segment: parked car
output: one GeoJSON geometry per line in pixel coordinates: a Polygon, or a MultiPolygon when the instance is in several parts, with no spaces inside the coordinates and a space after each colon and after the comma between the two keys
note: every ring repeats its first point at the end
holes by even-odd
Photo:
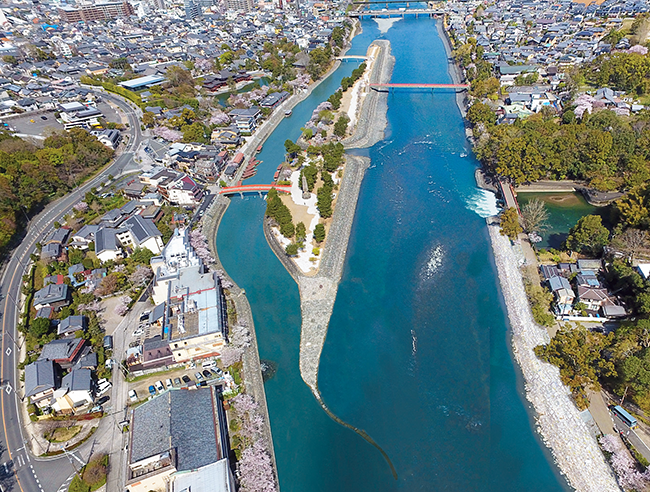
{"type": "Polygon", "coordinates": [[[164,385],[163,385],[162,381],[157,381],[155,384],[156,390],[160,393],[162,393],[165,389],[164,385]]]}
{"type": "Polygon", "coordinates": [[[205,378],[210,378],[212,375],[210,371],[206,369],[207,370],[203,370],[202,373],[205,378]]]}
{"type": "Polygon", "coordinates": [[[216,367],[216,362],[213,360],[207,360],[209,361],[204,361],[202,364],[202,368],[206,369],[210,369],[211,368],[216,367]]]}
{"type": "Polygon", "coordinates": [[[201,373],[200,372],[196,372],[194,375],[197,381],[199,381],[203,380],[203,377],[201,373]]]}
{"type": "Polygon", "coordinates": [[[110,335],[105,335],[103,341],[103,346],[105,349],[112,350],[113,348],[113,337],[110,335]]]}
{"type": "Polygon", "coordinates": [[[171,379],[167,379],[165,382],[165,385],[167,389],[169,389],[173,387],[172,381],[171,379]]]}
{"type": "Polygon", "coordinates": [[[189,376],[185,375],[182,376],[182,381],[186,384],[190,383],[191,382],[191,378],[189,376]]]}
{"type": "Polygon", "coordinates": [[[101,405],[97,405],[91,409],[90,413],[96,413],[104,411],[101,405]]]}
{"type": "Polygon", "coordinates": [[[156,392],[156,390],[154,386],[152,385],[150,385],[148,389],[151,396],[155,396],[156,392]]]}
{"type": "Polygon", "coordinates": [[[137,330],[133,332],[133,336],[136,337],[140,336],[144,334],[144,329],[140,328],[137,329],[137,330]]]}
{"type": "Polygon", "coordinates": [[[104,396],[97,400],[96,404],[98,405],[102,405],[109,401],[110,399],[110,397],[108,396],[104,396]]]}
{"type": "Polygon", "coordinates": [[[179,378],[174,378],[173,382],[174,386],[180,386],[181,384],[181,379],[179,378]]]}
{"type": "Polygon", "coordinates": [[[140,322],[147,321],[149,318],[149,314],[150,313],[146,312],[142,314],[139,319],[140,322]]]}
{"type": "Polygon", "coordinates": [[[213,369],[219,376],[222,376],[223,375],[223,371],[218,367],[217,367],[213,369]]]}
{"type": "Polygon", "coordinates": [[[45,117],[44,115],[40,117],[42,120],[47,120],[48,119],[46,115],[45,117]]]}
{"type": "Polygon", "coordinates": [[[137,402],[138,398],[137,394],[135,390],[131,389],[128,393],[129,398],[131,402],[137,402]]]}

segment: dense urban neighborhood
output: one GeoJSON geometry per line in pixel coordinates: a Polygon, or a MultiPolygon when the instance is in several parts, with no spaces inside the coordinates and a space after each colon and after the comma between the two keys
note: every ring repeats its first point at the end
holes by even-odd
{"type": "MultiPolygon", "coordinates": [[[[377,104],[379,78],[392,70],[386,45],[373,44],[364,55],[344,57],[351,41],[365,13],[385,22],[407,16],[412,5],[371,4],[234,0],[137,1],[5,4],[0,10],[0,249],[4,262],[2,286],[3,359],[0,409],[5,427],[0,450],[10,453],[0,470],[0,489],[28,492],[91,491],[271,491],[280,489],[251,308],[216,256],[215,234],[230,195],[265,194],[265,234],[270,246],[306,293],[310,281],[330,286],[318,276],[331,269],[322,251],[339,247],[339,280],[354,211],[344,179],[357,176],[356,194],[365,170],[345,154],[375,121],[363,104],[377,104]],[[313,110],[298,139],[286,139],[272,184],[246,187],[246,180],[255,176],[266,137],[346,58],[358,64],[313,110]],[[348,214],[347,230],[335,221],[348,214]]],[[[650,124],[650,5],[643,1],[562,2],[505,0],[495,1],[422,2],[422,14],[437,17],[450,48],[457,98],[467,120],[465,131],[482,166],[476,181],[501,200],[500,231],[520,253],[527,299],[535,325],[546,329],[546,343],[534,343],[535,362],[546,361],[559,368],[561,379],[605,453],[621,488],[640,490],[650,488],[650,236],[650,124]],[[562,233],[561,245],[540,246],[552,225],[543,200],[521,200],[528,193],[560,190],[580,191],[599,210],[583,216],[562,233]]],[[[316,383],[303,376],[319,399],[316,383]]]]}

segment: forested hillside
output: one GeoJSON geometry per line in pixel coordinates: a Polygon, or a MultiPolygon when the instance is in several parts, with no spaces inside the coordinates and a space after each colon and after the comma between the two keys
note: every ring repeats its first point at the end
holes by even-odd
{"type": "Polygon", "coordinates": [[[75,128],[67,132],[48,137],[41,149],[19,138],[0,132],[0,254],[4,254],[13,235],[26,220],[25,216],[31,216],[49,201],[68,192],[92,173],[107,163],[113,155],[113,151],[103,145],[93,136],[84,130],[75,128]]]}

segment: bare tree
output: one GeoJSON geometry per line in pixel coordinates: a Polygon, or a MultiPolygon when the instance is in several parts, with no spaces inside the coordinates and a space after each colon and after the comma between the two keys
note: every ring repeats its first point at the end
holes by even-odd
{"type": "Polygon", "coordinates": [[[547,223],[549,215],[544,202],[536,198],[531,200],[522,207],[521,212],[526,232],[529,233],[535,232],[540,233],[548,228],[548,223],[547,223]]]}
{"type": "Polygon", "coordinates": [[[630,252],[631,260],[633,260],[636,254],[647,246],[648,240],[648,233],[639,229],[630,228],[621,234],[616,238],[625,249],[630,252]]]}

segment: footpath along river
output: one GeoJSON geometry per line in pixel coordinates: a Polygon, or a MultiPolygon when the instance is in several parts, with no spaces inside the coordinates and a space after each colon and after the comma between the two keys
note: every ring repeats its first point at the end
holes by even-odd
{"type": "MultiPolygon", "coordinates": [[[[266,202],[256,197],[234,198],[218,230],[217,249],[226,271],[246,292],[252,308],[261,358],[277,364],[277,374],[265,384],[281,492],[358,491],[568,491],[568,486],[537,437],[522,389],[521,373],[512,360],[507,322],[484,217],[494,212],[494,200],[474,186],[475,167],[453,93],[399,92],[390,95],[386,139],[363,153],[373,160],[362,184],[345,267],[320,364],[319,385],[324,401],[340,418],[365,431],[385,450],[399,473],[396,481],[380,453],[358,435],[329,419],[299,375],[300,307],[298,287],[268,246],[261,227],[266,202]]],[[[365,21],[348,54],[363,54],[375,38],[389,39],[396,62],[392,82],[449,83],[447,57],[433,18],[399,20],[383,35],[374,21],[365,21]]],[[[283,156],[283,142],[288,138],[295,140],[316,105],[326,99],[358,64],[345,62],[282,122],[264,145],[258,174],[246,183],[269,183],[283,156]]]]}

